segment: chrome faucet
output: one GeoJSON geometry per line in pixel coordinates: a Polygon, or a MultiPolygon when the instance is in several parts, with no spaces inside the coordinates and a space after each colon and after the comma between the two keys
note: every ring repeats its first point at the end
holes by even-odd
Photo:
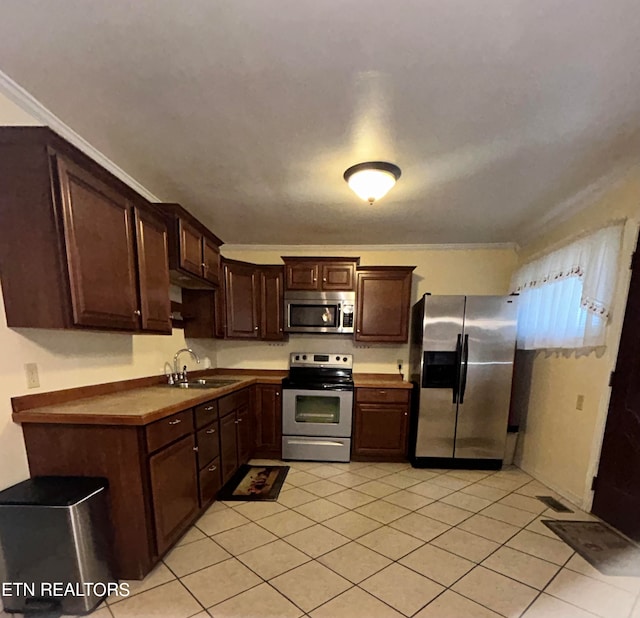
{"type": "Polygon", "coordinates": [[[179,371],[178,366],[178,361],[180,354],[185,353],[189,353],[195,361],[199,364],[200,360],[196,353],[195,354],[191,348],[185,348],[178,350],[174,356],[173,362],[174,376],[173,376],[175,381],[187,381],[187,375],[186,364],[184,367],[182,372],[179,371]]]}

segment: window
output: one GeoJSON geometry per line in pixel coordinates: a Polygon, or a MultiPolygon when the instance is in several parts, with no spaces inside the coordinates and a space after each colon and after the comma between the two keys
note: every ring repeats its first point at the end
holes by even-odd
{"type": "Polygon", "coordinates": [[[605,343],[606,328],[614,295],[623,224],[609,226],[577,240],[568,245],[524,265],[515,274],[512,285],[514,291],[519,293],[518,349],[568,349],[601,346],[605,343]]]}

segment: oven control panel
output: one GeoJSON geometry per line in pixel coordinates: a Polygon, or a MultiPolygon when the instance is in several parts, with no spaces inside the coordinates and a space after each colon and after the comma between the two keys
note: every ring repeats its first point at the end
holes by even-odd
{"type": "Polygon", "coordinates": [[[304,367],[347,368],[352,368],[353,364],[353,357],[351,354],[337,353],[339,352],[328,353],[296,352],[290,354],[290,367],[304,367]]]}

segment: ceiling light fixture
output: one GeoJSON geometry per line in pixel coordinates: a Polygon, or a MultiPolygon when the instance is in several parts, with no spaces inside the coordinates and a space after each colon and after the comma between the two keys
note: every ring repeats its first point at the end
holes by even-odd
{"type": "Polygon", "coordinates": [[[360,163],[349,168],[344,173],[344,179],[352,190],[362,199],[372,204],[377,200],[383,197],[395,184],[401,175],[401,171],[399,167],[391,163],[378,161],[360,163]]]}

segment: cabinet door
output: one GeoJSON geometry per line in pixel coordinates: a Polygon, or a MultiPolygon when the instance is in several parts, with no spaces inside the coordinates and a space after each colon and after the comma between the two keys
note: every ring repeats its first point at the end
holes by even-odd
{"type": "Polygon", "coordinates": [[[222,478],[222,485],[226,484],[238,468],[237,451],[237,430],[236,415],[234,411],[220,419],[220,451],[222,478]]]}
{"type": "Polygon", "coordinates": [[[75,325],[131,330],[138,329],[138,305],[131,206],[128,199],[109,186],[93,177],[88,171],[58,155],[56,159],[60,183],[65,243],[72,300],[73,320],[75,325]]]}
{"type": "Polygon", "coordinates": [[[226,335],[228,338],[259,339],[258,304],[258,277],[256,268],[252,265],[226,263],[224,268],[225,274],[226,335]]]}
{"type": "Polygon", "coordinates": [[[354,443],[353,449],[354,455],[395,459],[404,459],[407,455],[407,434],[409,406],[405,404],[386,404],[358,403],[355,408],[354,443]]]}
{"type": "Polygon", "coordinates": [[[338,262],[334,263],[324,263],[321,265],[322,277],[321,289],[329,291],[350,291],[355,289],[355,263],[341,263],[338,262]]]}
{"type": "Polygon", "coordinates": [[[215,284],[219,284],[220,254],[219,247],[207,237],[203,235],[202,242],[202,265],[204,278],[215,284]]]}
{"type": "Polygon", "coordinates": [[[197,470],[194,450],[195,443],[193,434],[189,434],[177,442],[153,455],[149,460],[149,465],[154,513],[157,552],[162,555],[190,524],[199,507],[197,470]]]}
{"type": "Polygon", "coordinates": [[[285,264],[286,286],[288,290],[319,290],[321,282],[319,275],[319,265],[315,262],[304,262],[299,262],[285,264]]]}
{"type": "Polygon", "coordinates": [[[178,223],[179,229],[179,242],[180,246],[179,259],[179,266],[184,270],[199,276],[203,275],[203,258],[202,254],[203,244],[203,236],[199,230],[192,226],[183,219],[179,219],[178,223]]]}
{"type": "Polygon", "coordinates": [[[136,227],[137,255],[138,264],[141,322],[142,329],[170,334],[172,332],[170,314],[168,250],[168,235],[166,225],[142,209],[134,208],[136,227]]]}
{"type": "Polygon", "coordinates": [[[238,466],[247,463],[252,456],[255,446],[254,425],[250,408],[247,404],[236,410],[236,414],[238,449],[238,466]]]}
{"type": "Polygon", "coordinates": [[[410,306],[411,284],[411,274],[412,268],[394,269],[372,269],[359,269],[357,275],[356,310],[355,340],[364,342],[405,343],[408,339],[408,319],[410,306]]]}
{"type": "Polygon", "coordinates": [[[284,339],[284,316],[283,283],[284,282],[283,271],[281,267],[264,269],[260,270],[261,283],[260,287],[261,291],[261,300],[260,305],[261,317],[260,338],[266,340],[280,340],[284,339]]]}
{"type": "Polygon", "coordinates": [[[201,470],[199,474],[200,488],[200,504],[201,508],[213,501],[221,486],[220,458],[216,458],[206,467],[201,470]]]}
{"type": "Polygon", "coordinates": [[[281,396],[281,386],[272,385],[256,385],[256,392],[255,414],[256,422],[256,455],[260,457],[267,457],[280,458],[282,446],[282,419],[281,396]]]}

